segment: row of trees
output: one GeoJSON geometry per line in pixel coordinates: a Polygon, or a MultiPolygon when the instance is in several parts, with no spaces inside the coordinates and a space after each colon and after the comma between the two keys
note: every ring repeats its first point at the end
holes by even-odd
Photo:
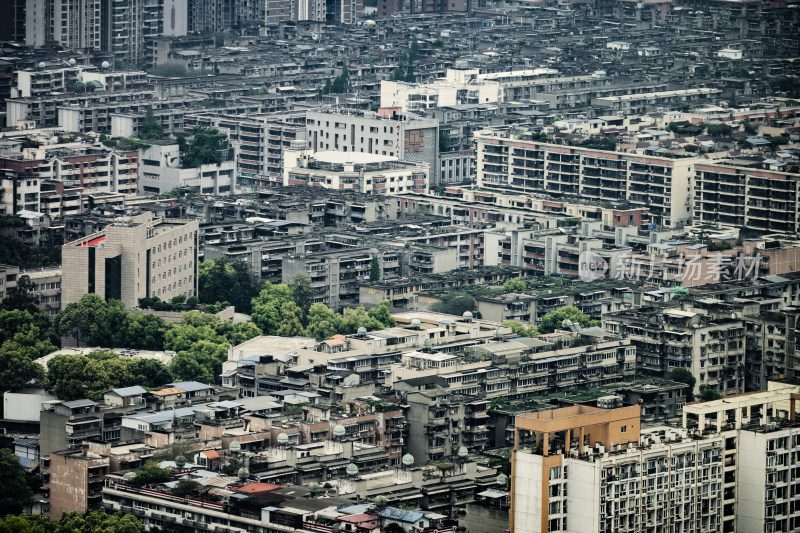
{"type": "Polygon", "coordinates": [[[97,510],[83,516],[76,512],[64,513],[60,520],[55,520],[39,515],[9,515],[0,520],[0,533],[137,533],[143,532],[143,526],[133,515],[120,513],[109,514],[102,510],[97,510]]]}
{"type": "Polygon", "coordinates": [[[168,367],[156,359],[132,358],[123,358],[114,353],[103,351],[95,351],[87,355],[75,354],[60,354],[49,360],[44,385],[59,398],[66,401],[87,398],[97,401],[102,400],[103,393],[113,388],[133,386],[137,385],[148,388],[156,388],[172,381],[172,374],[168,367]]]}
{"type": "Polygon", "coordinates": [[[355,309],[346,309],[343,314],[337,313],[322,304],[312,304],[314,292],[307,277],[299,275],[289,284],[274,284],[266,282],[258,296],[252,300],[252,321],[264,334],[283,336],[310,336],[322,341],[335,334],[354,334],[360,327],[364,327],[369,331],[395,326],[395,321],[388,311],[388,302],[382,302],[380,306],[367,311],[362,307],[355,309]]]}
{"type": "Polygon", "coordinates": [[[50,320],[47,314],[36,305],[36,299],[30,296],[30,281],[27,276],[21,276],[16,287],[8,290],[6,297],[0,303],[0,392],[12,391],[21,387],[32,380],[41,380],[44,375],[43,368],[34,360],[56,350],[60,339],[52,333],[50,320]]]}
{"type": "Polygon", "coordinates": [[[527,326],[517,321],[506,321],[501,324],[505,327],[510,327],[515,335],[523,337],[532,337],[553,332],[557,329],[561,329],[564,321],[568,319],[584,328],[596,326],[600,326],[600,321],[594,320],[574,306],[566,306],[557,310],[549,312],[543,316],[538,326],[527,326]]]}
{"type": "Polygon", "coordinates": [[[33,379],[39,379],[60,398],[66,400],[81,398],[100,399],[105,390],[139,384],[148,387],[157,387],[173,380],[195,380],[211,383],[221,371],[229,346],[241,343],[261,334],[260,329],[251,322],[235,324],[230,321],[223,321],[211,314],[191,311],[183,315],[181,325],[172,325],[156,315],[126,311],[121,302],[115,300],[105,301],[96,294],[86,294],[77,302],[70,304],[55,317],[54,328],[58,335],[75,337],[81,344],[93,346],[122,346],[135,349],[172,350],[176,352],[167,367],[157,360],[125,359],[111,353],[100,351],[85,355],[58,355],[49,361],[46,379],[33,359],[54,351],[56,347],[46,339],[42,339],[35,321],[27,311],[9,312],[0,316],[8,325],[7,331],[17,331],[18,340],[11,339],[8,351],[13,357],[0,358],[4,370],[15,378],[6,380],[15,388],[33,379]]]}

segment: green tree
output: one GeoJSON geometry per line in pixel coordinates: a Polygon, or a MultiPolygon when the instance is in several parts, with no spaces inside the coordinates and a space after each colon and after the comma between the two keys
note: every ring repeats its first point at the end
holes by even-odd
{"type": "Polygon", "coordinates": [[[307,316],[313,300],[314,292],[309,279],[309,278],[304,275],[300,274],[295,276],[288,286],[291,291],[293,300],[301,310],[301,320],[303,324],[307,324],[307,316]]]}
{"type": "Polygon", "coordinates": [[[562,328],[562,323],[565,319],[569,319],[574,323],[578,323],[582,327],[600,326],[600,322],[596,320],[592,320],[589,316],[581,312],[577,307],[571,306],[566,306],[548,313],[544,315],[538,327],[538,331],[542,334],[551,333],[557,329],[562,328]]]}
{"type": "Polygon", "coordinates": [[[206,383],[214,383],[216,377],[221,373],[222,365],[227,359],[229,345],[226,341],[221,343],[208,340],[200,340],[187,349],[180,351],[171,359],[169,368],[175,379],[184,380],[194,380],[206,383]]]}
{"type": "MultiPolygon", "coordinates": [[[[61,261],[61,250],[60,246],[48,247],[32,247],[18,238],[5,235],[0,235],[0,264],[9,264],[18,266],[21,268],[35,268],[59,265],[61,261]]],[[[7,226],[10,221],[17,220],[22,221],[18,217],[12,218],[6,216],[3,220],[7,226]]]]}
{"type": "Polygon", "coordinates": [[[252,310],[252,299],[258,295],[263,286],[261,280],[253,274],[248,264],[241,260],[229,260],[221,257],[221,259],[200,263],[198,270],[198,284],[200,301],[207,304],[223,301],[227,301],[234,305],[238,312],[250,314],[252,310]]]}
{"type": "Polygon", "coordinates": [[[508,327],[511,328],[513,334],[522,337],[533,337],[539,334],[536,327],[532,326],[528,327],[520,322],[516,321],[505,321],[500,324],[504,327],[508,327]]]}
{"type": "Polygon", "coordinates": [[[123,345],[132,348],[151,350],[159,350],[163,349],[167,331],[174,329],[173,325],[167,322],[159,316],[147,313],[129,313],[130,320],[127,323],[127,343],[123,345]]]}
{"type": "Polygon", "coordinates": [[[504,283],[503,288],[503,293],[520,293],[524,292],[527,288],[527,283],[523,280],[519,278],[510,278],[504,283]]]}
{"type": "Polygon", "coordinates": [[[379,260],[377,255],[373,255],[370,265],[370,282],[375,282],[380,281],[381,276],[381,272],[379,260]]]}
{"type": "Polygon", "coordinates": [[[213,35],[215,43],[215,47],[219,48],[224,46],[225,42],[225,34],[222,32],[215,32],[213,35]]]}
{"type": "Polygon", "coordinates": [[[15,287],[7,290],[6,295],[0,302],[0,311],[5,310],[25,310],[33,314],[41,310],[38,306],[39,300],[33,292],[35,286],[28,275],[21,275],[18,279],[15,287]]]}
{"type": "Polygon", "coordinates": [[[363,306],[355,309],[351,308],[345,309],[341,323],[339,333],[347,335],[356,333],[360,327],[364,327],[369,331],[373,331],[381,329],[384,327],[382,323],[372,316],[371,317],[363,306]]]}
{"type": "Polygon", "coordinates": [[[705,384],[701,384],[699,388],[700,396],[700,401],[707,402],[717,400],[722,398],[721,394],[711,387],[705,384]]]}
{"type": "Polygon", "coordinates": [[[473,297],[464,293],[454,292],[445,294],[441,297],[442,301],[434,303],[430,306],[430,310],[434,312],[449,314],[460,316],[466,311],[473,311],[475,305],[473,297]]]}
{"type": "Polygon", "coordinates": [[[38,515],[10,515],[3,517],[0,521],[0,533],[55,533],[58,522],[52,520],[44,516],[38,515]]]}
{"type": "Polygon", "coordinates": [[[131,371],[134,376],[133,382],[143,387],[152,388],[161,387],[168,383],[172,382],[173,378],[167,366],[160,361],[155,359],[145,359],[137,358],[132,361],[131,371]]]}
{"type": "Polygon", "coordinates": [[[297,336],[303,336],[304,330],[301,319],[302,311],[298,305],[292,301],[290,301],[283,303],[280,310],[281,318],[281,324],[277,331],[277,335],[286,337],[297,336]]]}
{"type": "Polygon", "coordinates": [[[754,135],[757,133],[757,129],[753,126],[752,125],[748,119],[744,119],[739,122],[742,124],[745,133],[749,135],[754,135]]]}
{"type": "Polygon", "coordinates": [[[112,533],[140,533],[144,530],[142,524],[132,515],[119,512],[112,514],[107,513],[101,509],[87,514],[84,517],[76,512],[66,513],[62,515],[56,533],[112,533]]]}
{"type": "Polygon", "coordinates": [[[275,335],[281,325],[281,309],[284,303],[293,301],[293,297],[291,289],[286,284],[273,284],[266,282],[262,290],[252,301],[252,312],[251,316],[252,320],[265,335],[275,335]]]}
{"type": "Polygon", "coordinates": [[[180,327],[174,328],[166,333],[164,345],[164,349],[178,352],[191,349],[194,345],[202,341],[211,342],[215,344],[220,344],[227,343],[227,339],[217,333],[213,327],[209,326],[197,326],[183,325],[180,327]]]}
{"type": "Polygon", "coordinates": [[[320,341],[327,339],[338,333],[341,327],[341,316],[336,313],[323,304],[317,303],[310,307],[308,315],[308,323],[305,334],[307,336],[312,337],[320,341]]]}
{"type": "Polygon", "coordinates": [[[152,484],[168,482],[172,480],[172,473],[170,469],[161,469],[154,460],[146,461],[146,464],[126,483],[135,487],[140,487],[152,484]]]}
{"type": "Polygon", "coordinates": [[[418,59],[420,47],[416,37],[413,37],[411,44],[410,44],[408,56],[409,63],[416,61],[418,59]]]}
{"type": "Polygon", "coordinates": [[[148,106],[145,112],[145,116],[141,127],[139,137],[146,140],[157,139],[162,139],[164,136],[164,132],[163,128],[159,122],[155,117],[151,106],[148,106]]]}
{"type": "Polygon", "coordinates": [[[167,77],[185,77],[189,75],[188,69],[183,64],[172,62],[165,62],[167,63],[162,63],[156,66],[150,71],[152,75],[167,77]]]}
{"type": "Polygon", "coordinates": [[[696,379],[688,369],[682,368],[673,368],[667,375],[668,379],[686,384],[688,386],[687,393],[687,402],[690,402],[694,400],[694,388],[696,383],[696,379]]]}
{"type": "Polygon", "coordinates": [[[192,131],[193,139],[187,151],[183,157],[182,168],[197,168],[202,165],[211,164],[221,165],[222,161],[222,151],[226,150],[229,146],[227,135],[212,127],[206,127],[196,126],[192,131]]]}
{"type": "Polygon", "coordinates": [[[725,124],[708,124],[706,128],[707,134],[713,137],[721,137],[729,135],[732,133],[732,128],[725,124]]]}
{"type": "Polygon", "coordinates": [[[388,308],[389,306],[389,301],[382,301],[377,308],[371,308],[368,312],[368,316],[380,323],[382,328],[393,327],[396,325],[396,320],[391,315],[388,308]]]}
{"type": "Polygon", "coordinates": [[[83,295],[79,301],[68,304],[65,308],[56,315],[54,322],[54,328],[59,335],[64,336],[70,336],[75,338],[78,346],[86,339],[98,334],[98,325],[95,318],[104,314],[107,307],[106,303],[101,297],[93,293],[83,295]]]}
{"type": "Polygon", "coordinates": [[[0,483],[0,516],[21,513],[23,509],[33,501],[33,494],[26,480],[25,473],[19,462],[19,458],[9,449],[0,449],[0,479],[2,479],[2,483],[0,483]]]}

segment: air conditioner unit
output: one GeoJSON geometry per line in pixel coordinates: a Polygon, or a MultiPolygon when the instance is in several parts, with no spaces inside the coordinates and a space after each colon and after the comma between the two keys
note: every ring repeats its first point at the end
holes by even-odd
{"type": "Polygon", "coordinates": [[[185,519],[190,520],[192,519],[192,513],[190,512],[186,512],[184,516],[185,516],[185,519]]]}

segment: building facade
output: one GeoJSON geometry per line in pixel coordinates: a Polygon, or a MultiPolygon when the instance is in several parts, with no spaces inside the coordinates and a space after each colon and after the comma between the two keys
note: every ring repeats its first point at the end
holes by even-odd
{"type": "Polygon", "coordinates": [[[140,298],[157,296],[166,301],[180,295],[188,297],[197,295],[197,253],[198,223],[194,221],[165,219],[153,220],[149,212],[133,218],[121,218],[114,224],[106,227],[103,231],[64,245],[62,249],[62,267],[63,275],[62,306],[77,301],[86,293],[95,293],[106,299],[114,298],[120,300],[130,309],[137,306],[140,298]]]}

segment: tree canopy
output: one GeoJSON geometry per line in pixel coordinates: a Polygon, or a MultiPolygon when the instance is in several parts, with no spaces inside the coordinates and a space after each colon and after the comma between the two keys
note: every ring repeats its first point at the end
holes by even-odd
{"type": "Polygon", "coordinates": [[[101,509],[82,515],[76,512],[64,513],[60,520],[55,520],[39,515],[10,515],[3,517],[0,521],[0,533],[140,533],[144,530],[142,524],[132,515],[119,512],[111,514],[101,509]]]}
{"type": "Polygon", "coordinates": [[[104,392],[114,388],[138,385],[150,388],[156,388],[172,381],[172,374],[164,364],[154,359],[124,358],[110,352],[94,351],[87,355],[77,354],[62,354],[54,356],[48,363],[46,386],[59,398],[66,401],[86,398],[98,401],[102,399],[104,392]]]}
{"type": "Polygon", "coordinates": [[[527,283],[523,280],[519,278],[510,278],[504,283],[503,288],[504,293],[519,293],[524,292],[527,288],[527,283]]]}
{"type": "Polygon", "coordinates": [[[466,311],[473,311],[475,304],[474,298],[466,293],[452,292],[442,296],[442,301],[435,303],[430,306],[430,310],[434,312],[450,314],[460,316],[466,311]]]}
{"type": "Polygon", "coordinates": [[[216,260],[204,261],[198,265],[198,288],[199,298],[202,303],[211,304],[222,301],[226,301],[233,305],[239,313],[251,314],[252,309],[252,300],[259,294],[263,287],[261,280],[253,274],[248,264],[241,260],[230,260],[222,258],[216,260]]]}
{"type": "Polygon", "coordinates": [[[45,312],[37,308],[33,310],[0,309],[0,392],[13,391],[23,386],[32,380],[41,380],[44,375],[43,367],[34,361],[36,359],[56,350],[56,346],[52,341],[49,333],[50,321],[45,312]]]}
{"type": "Polygon", "coordinates": [[[19,459],[11,449],[0,449],[0,479],[2,479],[2,483],[0,483],[0,516],[20,513],[28,505],[33,502],[33,494],[26,480],[25,473],[20,464],[19,459]]]}
{"type": "Polygon", "coordinates": [[[139,138],[146,140],[162,139],[165,135],[163,127],[161,125],[155,117],[151,105],[146,110],[142,125],[139,132],[139,138]]]}
{"type": "Polygon", "coordinates": [[[191,143],[183,154],[182,165],[183,168],[196,168],[206,164],[215,164],[220,165],[223,161],[221,152],[229,147],[228,139],[226,134],[221,132],[215,128],[196,126],[192,131],[193,139],[191,143]]]}
{"type": "Polygon", "coordinates": [[[587,315],[580,311],[577,307],[571,306],[566,306],[557,310],[549,312],[543,316],[538,327],[539,334],[551,333],[557,329],[562,328],[562,323],[565,319],[569,319],[574,323],[578,323],[582,327],[600,326],[600,322],[592,319],[587,315]]]}

